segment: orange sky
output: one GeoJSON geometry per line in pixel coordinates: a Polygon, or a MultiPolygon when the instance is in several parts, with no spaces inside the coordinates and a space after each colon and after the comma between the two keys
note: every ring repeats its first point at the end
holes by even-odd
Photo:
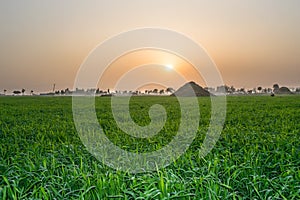
{"type": "MultiPolygon", "coordinates": [[[[101,88],[111,88],[121,90],[132,90],[136,89],[140,87],[138,83],[143,84],[143,82],[150,82],[158,84],[165,82],[165,87],[172,87],[177,88],[184,84],[185,82],[190,81],[194,81],[202,85],[206,85],[202,78],[200,74],[198,74],[194,67],[189,63],[183,59],[171,53],[160,50],[151,50],[146,50],[134,51],[123,56],[114,61],[107,69],[101,78],[98,86],[101,88]],[[167,66],[172,65],[172,70],[167,66]]],[[[151,85],[147,88],[151,89],[151,85]]]]}
{"type": "MultiPolygon", "coordinates": [[[[106,39],[121,32],[142,27],[158,27],[171,29],[187,35],[205,48],[218,67],[226,84],[249,88],[257,86],[271,87],[275,83],[288,86],[300,86],[300,11],[300,1],[296,0],[247,0],[243,1],[233,0],[206,1],[202,0],[181,1],[161,0],[144,1],[134,0],[91,1],[55,0],[35,1],[37,0],[19,1],[0,1],[0,94],[4,89],[11,90],[24,88],[28,90],[43,91],[50,91],[54,82],[58,89],[72,88],[78,68],[91,50],[106,39]]],[[[172,55],[161,55],[158,64],[169,63],[172,55]]],[[[153,75],[167,76],[161,66],[155,65],[160,69],[153,69],[153,75]]],[[[128,55],[128,66],[133,66],[139,61],[128,55]]],[[[144,56],[145,60],[150,59],[154,55],[149,54],[144,56]]],[[[120,69],[115,68],[115,73],[120,69]]],[[[174,72],[168,72],[169,76],[174,72]]],[[[185,66],[180,69],[187,69],[185,66]]],[[[186,74],[193,74],[191,71],[186,74]]]]}

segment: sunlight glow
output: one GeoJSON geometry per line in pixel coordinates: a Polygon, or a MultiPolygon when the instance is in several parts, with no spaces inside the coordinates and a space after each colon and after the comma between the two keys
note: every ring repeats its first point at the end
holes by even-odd
{"type": "Polygon", "coordinates": [[[165,65],[168,70],[170,70],[174,68],[175,67],[171,64],[166,64],[168,65],[165,65]]]}

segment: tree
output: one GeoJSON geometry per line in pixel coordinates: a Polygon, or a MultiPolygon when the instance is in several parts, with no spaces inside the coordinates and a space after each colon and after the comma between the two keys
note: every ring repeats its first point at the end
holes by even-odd
{"type": "Polygon", "coordinates": [[[140,91],[136,90],[133,94],[136,95],[140,94],[140,91]]]}
{"type": "Polygon", "coordinates": [[[263,90],[262,89],[262,87],[260,86],[256,89],[259,91],[263,90]]]}
{"type": "Polygon", "coordinates": [[[267,88],[267,93],[272,93],[272,89],[271,88],[267,88]]]}
{"type": "Polygon", "coordinates": [[[96,93],[96,89],[92,88],[91,88],[87,90],[87,93],[91,94],[95,94],[96,93]]]}
{"type": "Polygon", "coordinates": [[[231,93],[234,93],[236,90],[234,86],[231,86],[229,89],[230,94],[231,93]]]}
{"type": "Polygon", "coordinates": [[[173,93],[175,91],[172,87],[168,87],[166,90],[166,93],[173,93]]]}
{"type": "Polygon", "coordinates": [[[245,88],[240,88],[240,92],[245,93],[245,88]]]}
{"type": "Polygon", "coordinates": [[[161,89],[159,92],[159,94],[164,94],[164,89],[161,89]]]}
{"type": "Polygon", "coordinates": [[[6,95],[7,90],[5,88],[4,91],[4,95],[6,95]]]}
{"type": "Polygon", "coordinates": [[[279,89],[279,85],[278,84],[274,84],[273,87],[273,89],[279,89]]]}
{"type": "Polygon", "coordinates": [[[273,87],[273,92],[275,92],[276,93],[279,89],[279,85],[278,84],[274,84],[273,87]]]}
{"type": "Polygon", "coordinates": [[[21,91],[13,91],[13,94],[16,95],[21,94],[21,91]]]}
{"type": "Polygon", "coordinates": [[[69,88],[66,88],[64,92],[64,94],[69,94],[70,92],[69,88]]]}
{"type": "Polygon", "coordinates": [[[155,88],[153,91],[153,93],[157,94],[158,93],[158,89],[155,88]]]}
{"type": "Polygon", "coordinates": [[[25,92],[25,91],[24,87],[21,91],[22,93],[23,96],[25,92]]]}
{"type": "Polygon", "coordinates": [[[32,89],[30,93],[32,96],[34,93],[34,91],[32,89]]]}
{"type": "Polygon", "coordinates": [[[229,93],[230,87],[226,85],[221,85],[223,86],[218,86],[217,88],[217,92],[222,93],[229,93]]]}
{"type": "Polygon", "coordinates": [[[262,91],[263,93],[267,93],[268,91],[267,87],[266,89],[265,87],[262,91]]]}
{"type": "Polygon", "coordinates": [[[260,93],[262,89],[262,88],[260,85],[257,89],[260,93]]]}

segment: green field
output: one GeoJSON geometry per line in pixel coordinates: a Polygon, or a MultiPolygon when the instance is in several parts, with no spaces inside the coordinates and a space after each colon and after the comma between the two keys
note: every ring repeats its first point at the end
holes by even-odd
{"type": "MultiPolygon", "coordinates": [[[[204,158],[199,158],[199,149],[206,133],[210,117],[210,98],[199,98],[199,104],[201,112],[201,118],[197,137],[184,155],[167,167],[149,173],[133,174],[115,170],[104,165],[90,154],[82,143],[75,129],[72,113],[72,97],[0,97],[0,199],[289,199],[300,199],[300,96],[231,96],[227,98],[227,115],[222,134],[214,149],[204,158]]],[[[161,148],[170,142],[178,129],[180,115],[179,106],[175,97],[133,97],[130,106],[132,116],[136,123],[142,125],[147,125],[150,121],[148,114],[149,107],[157,102],[166,107],[168,119],[162,131],[154,139],[135,139],[122,132],[116,125],[110,110],[110,97],[98,97],[96,101],[96,111],[101,125],[110,140],[124,149],[135,152],[150,151],[161,148]]]]}

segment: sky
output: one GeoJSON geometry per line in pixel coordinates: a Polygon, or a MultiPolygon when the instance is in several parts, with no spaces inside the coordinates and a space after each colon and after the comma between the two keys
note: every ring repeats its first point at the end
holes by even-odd
{"type": "MultiPolygon", "coordinates": [[[[51,91],[54,83],[57,89],[73,88],[75,78],[80,66],[94,48],[107,39],[122,32],[138,28],[149,27],[156,27],[170,29],[181,33],[191,38],[203,47],[219,69],[225,84],[237,87],[253,88],[258,86],[271,87],[275,82],[283,86],[300,87],[300,0],[294,0],[204,0],[153,0],[149,1],[143,0],[88,0],[84,1],[74,0],[28,0],[24,1],[14,0],[1,0],[0,8],[0,94],[5,88],[9,91],[22,89],[38,91],[51,91]]],[[[180,68],[179,73],[193,69],[174,55],[166,55],[166,52],[159,52],[143,51],[126,55],[112,64],[111,75],[107,71],[103,87],[111,87],[112,81],[121,70],[117,66],[125,65],[132,66],[125,69],[132,70],[135,66],[135,60],[139,60],[139,65],[143,65],[143,59],[157,59],[153,66],[144,66],[146,72],[136,68],[133,73],[136,80],[145,79],[145,73],[150,77],[158,77],[173,80],[171,87],[178,88],[182,82],[177,81],[176,74],[173,70],[180,68]],[[175,69],[168,69],[162,65],[166,64],[173,65],[175,69]],[[170,62],[166,59],[170,57],[170,62]],[[174,59],[179,61],[174,63],[174,59]]],[[[122,88],[132,87],[125,77],[122,88]]],[[[185,77],[189,80],[202,81],[197,77],[185,77]]]]}

